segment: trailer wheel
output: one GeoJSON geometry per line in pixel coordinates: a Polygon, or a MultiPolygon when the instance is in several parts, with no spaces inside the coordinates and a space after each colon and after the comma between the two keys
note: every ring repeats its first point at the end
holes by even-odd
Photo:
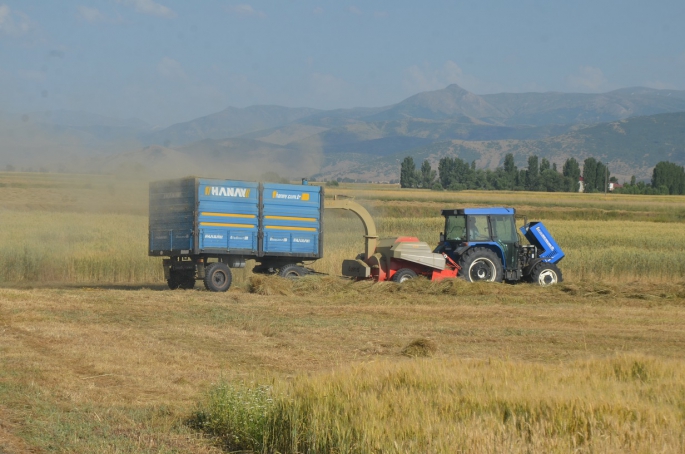
{"type": "Polygon", "coordinates": [[[205,271],[205,276],[203,281],[206,289],[215,292],[224,292],[228,290],[232,282],[232,274],[230,268],[225,263],[217,262],[208,265],[205,271]]]}
{"type": "Polygon", "coordinates": [[[182,280],[181,280],[179,284],[179,288],[186,290],[190,290],[194,288],[195,286],[195,278],[194,273],[193,273],[188,276],[184,276],[182,280]]]}
{"type": "Polygon", "coordinates": [[[299,265],[293,264],[288,264],[281,267],[278,273],[279,276],[290,279],[293,279],[307,275],[307,270],[299,265]]]}
{"type": "Polygon", "coordinates": [[[179,288],[184,290],[193,289],[195,285],[195,273],[192,271],[177,271],[171,270],[171,277],[166,281],[170,289],[174,290],[179,288]]]}
{"type": "Polygon", "coordinates": [[[180,286],[179,282],[173,277],[169,277],[171,278],[167,279],[167,282],[169,289],[174,290],[178,289],[180,286]]]}
{"type": "Polygon", "coordinates": [[[503,278],[503,271],[501,262],[498,256],[492,250],[484,248],[473,248],[466,251],[461,257],[458,264],[461,268],[459,274],[460,277],[470,282],[486,281],[493,282],[502,282],[503,278]]]}
{"type": "Polygon", "coordinates": [[[398,270],[391,279],[394,282],[401,283],[417,277],[417,273],[408,268],[404,268],[398,270]]]}
{"type": "Polygon", "coordinates": [[[560,269],[554,264],[546,262],[540,262],[535,265],[530,275],[531,281],[535,284],[542,286],[547,286],[556,284],[563,281],[562,273],[560,269]]]}

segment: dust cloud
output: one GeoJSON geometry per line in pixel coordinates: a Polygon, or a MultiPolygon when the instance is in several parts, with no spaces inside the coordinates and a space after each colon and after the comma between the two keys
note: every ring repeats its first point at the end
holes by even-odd
{"type": "Polygon", "coordinates": [[[143,146],[135,137],[108,140],[71,128],[53,125],[42,121],[39,115],[18,115],[0,114],[0,171],[108,174],[127,179],[154,180],[192,176],[225,179],[258,180],[265,174],[276,175],[282,179],[296,180],[316,174],[321,168],[323,160],[323,149],[320,143],[309,141],[305,144],[298,144],[282,146],[260,141],[231,138],[220,140],[205,140],[178,147],[167,147],[160,145],[143,146]]]}

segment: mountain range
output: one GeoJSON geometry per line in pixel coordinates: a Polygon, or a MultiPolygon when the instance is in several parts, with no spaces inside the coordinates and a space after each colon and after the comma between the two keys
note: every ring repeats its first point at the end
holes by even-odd
{"type": "Polygon", "coordinates": [[[608,163],[611,171],[620,177],[648,178],[651,167],[662,159],[685,165],[685,91],[652,89],[637,87],[596,94],[568,93],[508,93],[477,95],[453,84],[443,89],[420,93],[392,105],[383,107],[328,110],[274,106],[231,107],[219,112],[164,128],[153,128],[138,119],[119,120],[82,113],[60,112],[31,114],[31,124],[61,136],[76,137],[83,148],[91,151],[86,161],[91,169],[110,172],[114,169],[130,169],[133,164],[155,178],[192,173],[230,178],[254,177],[266,171],[274,171],[288,177],[308,176],[321,179],[344,178],[384,181],[396,179],[399,174],[399,163],[407,155],[436,164],[443,156],[458,156],[481,167],[494,168],[501,165],[505,153],[512,152],[518,165],[524,166],[529,155],[533,153],[560,164],[572,155],[579,160],[592,156],[608,163]]]}

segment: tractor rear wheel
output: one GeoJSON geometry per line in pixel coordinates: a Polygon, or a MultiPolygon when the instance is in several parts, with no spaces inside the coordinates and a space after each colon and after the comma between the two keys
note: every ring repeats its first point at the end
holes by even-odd
{"type": "Polygon", "coordinates": [[[206,268],[203,281],[206,289],[215,292],[224,292],[228,290],[232,282],[232,274],[230,268],[224,263],[217,262],[209,264],[206,268]]]}
{"type": "Polygon", "coordinates": [[[408,268],[404,268],[397,270],[391,279],[394,282],[401,283],[417,277],[417,273],[408,268]]]}
{"type": "Polygon", "coordinates": [[[289,264],[282,267],[281,268],[278,273],[279,276],[290,279],[293,279],[307,275],[307,271],[305,268],[295,264],[289,264]]]}
{"type": "Polygon", "coordinates": [[[466,251],[461,257],[458,263],[460,267],[459,276],[469,282],[487,281],[492,282],[502,282],[503,278],[503,271],[501,262],[498,256],[492,250],[484,248],[473,248],[466,251]]]}
{"type": "Polygon", "coordinates": [[[534,266],[532,272],[531,270],[530,278],[533,283],[542,286],[547,286],[556,284],[563,281],[562,273],[560,269],[554,264],[546,262],[540,262],[534,266]]]}

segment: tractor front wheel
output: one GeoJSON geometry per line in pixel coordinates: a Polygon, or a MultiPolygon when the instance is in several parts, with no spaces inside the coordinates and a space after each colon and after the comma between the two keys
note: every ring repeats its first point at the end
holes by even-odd
{"type": "Polygon", "coordinates": [[[404,268],[398,270],[391,279],[394,282],[401,283],[417,277],[417,273],[408,268],[404,268]]]}
{"type": "Polygon", "coordinates": [[[474,248],[468,250],[463,254],[458,263],[460,267],[459,276],[470,282],[486,281],[493,282],[502,282],[503,278],[503,271],[501,262],[498,256],[492,250],[484,248],[474,248]]]}
{"type": "Polygon", "coordinates": [[[232,274],[230,268],[225,263],[219,262],[208,264],[205,271],[204,284],[206,289],[215,292],[224,292],[228,290],[232,282],[232,274]]]}
{"type": "Polygon", "coordinates": [[[556,284],[563,281],[563,279],[561,270],[554,264],[546,262],[540,262],[534,266],[532,272],[531,270],[530,278],[533,283],[542,286],[547,286],[556,284]]]}

